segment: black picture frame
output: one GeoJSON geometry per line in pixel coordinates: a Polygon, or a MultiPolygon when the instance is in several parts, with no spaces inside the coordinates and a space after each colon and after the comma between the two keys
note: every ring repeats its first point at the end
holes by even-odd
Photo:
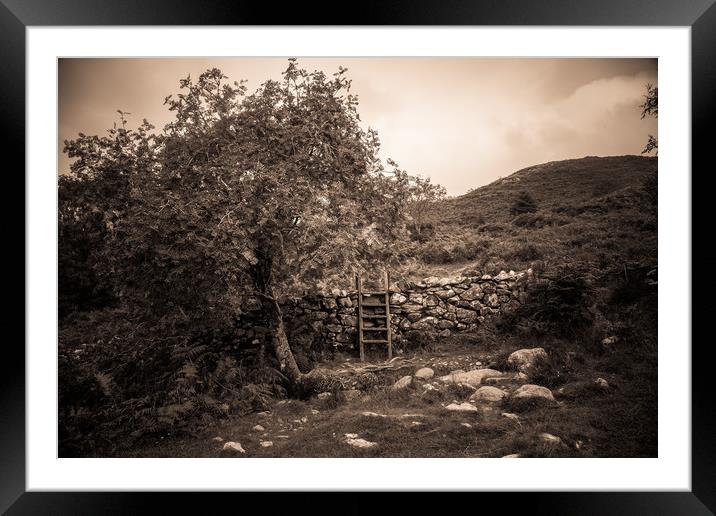
{"type": "MultiPolygon", "coordinates": [[[[25,147],[25,30],[27,26],[98,25],[424,25],[691,26],[692,62],[692,170],[702,169],[703,176],[713,175],[710,126],[713,122],[716,87],[716,0],[541,0],[466,1],[440,0],[363,1],[349,14],[342,14],[335,2],[322,6],[322,2],[286,4],[279,8],[267,2],[136,0],[113,1],[81,0],[0,0],[0,116],[5,154],[19,157],[18,164],[24,172],[24,154],[16,151],[25,147]]],[[[247,508],[254,504],[255,495],[222,493],[206,494],[178,493],[71,493],[25,492],[25,353],[19,339],[7,340],[2,365],[0,400],[0,510],[12,514],[92,514],[153,512],[151,502],[162,503],[162,513],[189,512],[201,507],[205,513],[208,495],[234,505],[241,496],[241,507],[247,508]]],[[[692,352],[692,492],[501,493],[477,495],[475,503],[498,497],[498,504],[535,513],[568,514],[712,514],[716,509],[716,448],[712,423],[714,410],[709,371],[710,340],[693,341],[692,352]]],[[[692,270],[709,270],[709,277],[699,281],[696,291],[713,291],[715,258],[706,241],[692,240],[692,270]]],[[[372,509],[370,499],[353,493],[341,512],[354,512],[372,509]]],[[[425,507],[424,496],[417,494],[400,506],[402,512],[425,507]]],[[[708,224],[711,217],[694,209],[696,198],[692,200],[693,234],[699,224],[708,224]]],[[[20,189],[25,193],[23,176],[8,168],[19,184],[13,186],[14,197],[20,189]]],[[[693,313],[712,309],[713,301],[699,305],[692,300],[693,313]]],[[[692,193],[697,196],[707,190],[693,187],[697,175],[691,171],[692,193]]],[[[15,261],[28,259],[22,251],[14,250],[15,261]]],[[[293,507],[308,506],[309,501],[293,500],[293,507]]],[[[25,305],[14,300],[16,307],[25,305]]],[[[326,505],[333,513],[336,507],[326,505]]]]}

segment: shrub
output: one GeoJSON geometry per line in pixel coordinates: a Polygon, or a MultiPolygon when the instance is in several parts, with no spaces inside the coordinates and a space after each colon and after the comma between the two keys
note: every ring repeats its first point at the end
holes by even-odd
{"type": "Polygon", "coordinates": [[[543,255],[541,251],[537,247],[532,244],[527,244],[520,247],[512,253],[512,257],[525,262],[529,262],[541,259],[543,255]]]}
{"type": "Polygon", "coordinates": [[[499,325],[502,330],[519,330],[530,334],[549,335],[569,339],[581,334],[591,327],[594,317],[591,309],[593,289],[584,273],[566,268],[556,273],[545,275],[543,279],[530,285],[527,291],[527,301],[518,308],[502,316],[499,325]]]}
{"type": "Polygon", "coordinates": [[[529,228],[541,228],[547,226],[551,224],[551,219],[546,218],[543,214],[526,213],[516,217],[512,222],[515,226],[529,228]]]}
{"type": "Polygon", "coordinates": [[[526,213],[532,213],[537,211],[537,204],[530,194],[526,191],[522,191],[516,197],[511,208],[511,215],[518,215],[526,213]]]}

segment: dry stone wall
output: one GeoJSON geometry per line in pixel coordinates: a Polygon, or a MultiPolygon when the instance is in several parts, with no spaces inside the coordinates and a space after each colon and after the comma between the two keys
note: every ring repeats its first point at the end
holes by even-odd
{"type": "MultiPolygon", "coordinates": [[[[532,270],[521,272],[503,271],[496,275],[445,277],[429,277],[417,283],[401,282],[393,283],[390,287],[391,326],[395,343],[399,343],[406,333],[413,330],[432,332],[447,336],[455,332],[467,332],[475,330],[485,319],[518,306],[525,301],[526,287],[532,276],[532,270]]],[[[319,335],[327,347],[342,351],[357,349],[357,291],[334,290],[329,293],[317,294],[298,299],[285,300],[281,303],[288,328],[311,327],[315,335],[319,335]]],[[[239,335],[252,340],[255,345],[266,336],[266,330],[257,320],[261,314],[249,312],[240,326],[239,335]]],[[[365,327],[370,327],[371,321],[366,321],[365,327]]]]}

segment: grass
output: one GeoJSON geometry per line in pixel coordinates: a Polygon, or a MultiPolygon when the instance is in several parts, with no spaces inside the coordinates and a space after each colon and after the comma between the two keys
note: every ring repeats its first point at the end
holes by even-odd
{"type": "Polygon", "coordinates": [[[597,269],[611,264],[635,261],[648,257],[655,263],[657,246],[656,207],[650,201],[649,185],[656,175],[657,158],[636,156],[616,156],[611,157],[592,157],[548,163],[524,169],[461,196],[443,201],[434,207],[430,220],[435,233],[429,241],[416,244],[399,272],[416,280],[427,275],[448,275],[471,269],[493,274],[501,270],[524,269],[541,260],[548,268],[579,262],[589,263],[597,269]],[[529,192],[536,205],[536,211],[514,215],[512,211],[518,192],[529,192]]]}
{"type": "MultiPolygon", "coordinates": [[[[586,390],[577,398],[555,396],[559,404],[539,406],[519,412],[520,422],[505,418],[501,413],[515,409],[509,400],[495,406],[468,413],[446,411],[444,404],[467,401],[472,390],[442,387],[436,397],[423,397],[419,386],[396,392],[390,389],[391,382],[421,366],[380,373],[381,382],[359,400],[327,403],[317,399],[280,401],[271,406],[270,413],[227,418],[194,435],[146,441],[142,446],[117,452],[115,456],[128,457],[497,457],[516,453],[524,457],[656,457],[656,368],[643,361],[636,362],[618,354],[600,356],[586,352],[568,365],[567,381],[591,382],[598,377],[608,379],[609,390],[586,390]],[[221,450],[222,443],[211,440],[216,436],[240,442],[247,452],[243,455],[221,450]],[[346,445],[344,435],[348,433],[379,444],[375,448],[361,449],[346,445]],[[559,436],[564,445],[546,444],[539,436],[544,432],[559,436]],[[274,445],[269,448],[260,447],[260,440],[270,440],[274,445]],[[257,423],[266,428],[262,433],[252,430],[257,423]],[[363,412],[372,412],[383,416],[365,416],[363,412]]],[[[475,347],[474,340],[459,336],[445,340],[433,354],[416,354],[441,375],[455,369],[471,369],[477,362],[494,365],[517,346],[512,337],[491,334],[491,346],[475,347]]],[[[546,341],[536,343],[546,348],[551,355],[559,356],[559,347],[546,341]]],[[[565,368],[564,359],[558,359],[559,367],[565,368]]]]}

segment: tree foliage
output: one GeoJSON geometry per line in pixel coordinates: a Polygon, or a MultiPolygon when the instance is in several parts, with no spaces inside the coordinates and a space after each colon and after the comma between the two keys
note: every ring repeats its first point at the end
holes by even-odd
{"type": "Polygon", "coordinates": [[[441,185],[431,183],[430,178],[424,178],[419,176],[411,177],[408,187],[409,189],[409,196],[407,200],[406,207],[407,213],[411,221],[410,228],[414,235],[420,240],[427,222],[430,218],[435,204],[440,200],[444,199],[446,194],[445,188],[441,185]]]}
{"type": "MultiPolygon", "coordinates": [[[[640,106],[641,110],[642,110],[641,117],[643,119],[648,116],[652,116],[658,119],[658,87],[651,84],[646,84],[646,94],[643,95],[644,101],[640,106]]],[[[653,151],[658,152],[658,139],[654,136],[650,134],[646,145],[641,154],[649,153],[653,151]]]]}
{"type": "Polygon", "coordinates": [[[261,299],[274,335],[274,346],[283,373],[295,383],[300,377],[284,332],[278,300],[286,296],[299,295],[358,268],[375,267],[375,261],[389,262],[396,253],[395,240],[404,238],[406,217],[403,208],[410,197],[411,178],[391,161],[387,170],[377,155],[381,144],[375,131],[363,127],[345,67],[328,77],[323,71],[306,72],[291,58],[280,80],[268,80],[250,95],[244,83],[230,82],[219,69],[207,70],[194,81],[190,76],[180,81],[180,93],[166,97],[165,103],[176,117],[157,134],[146,121],[136,130],[126,129],[125,114],[120,112],[121,123],[104,137],[82,135],[66,143],[65,151],[76,160],[68,177],[61,179],[60,227],[82,221],[95,244],[88,264],[122,306],[161,327],[174,346],[184,346],[199,332],[231,324],[248,300],[261,299]]]}

